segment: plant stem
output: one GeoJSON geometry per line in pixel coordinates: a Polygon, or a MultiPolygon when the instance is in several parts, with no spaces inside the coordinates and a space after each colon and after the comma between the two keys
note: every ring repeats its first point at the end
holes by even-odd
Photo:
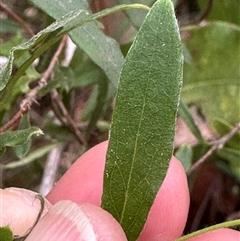
{"type": "Polygon", "coordinates": [[[225,228],[237,226],[240,226],[240,219],[236,219],[238,220],[233,220],[229,221],[214,225],[208,227],[191,233],[183,236],[174,240],[175,241],[184,241],[196,236],[201,235],[208,232],[216,230],[221,228],[225,228]]]}
{"type": "Polygon", "coordinates": [[[189,174],[196,169],[210,157],[217,149],[221,149],[236,133],[240,130],[240,122],[238,122],[233,128],[230,132],[225,135],[218,140],[213,143],[212,147],[208,150],[206,154],[202,156],[199,160],[195,162],[195,164],[191,166],[191,168],[187,171],[187,175],[191,175],[189,174]]]}
{"type": "Polygon", "coordinates": [[[64,48],[65,44],[66,44],[67,36],[63,36],[62,40],[49,65],[47,69],[39,81],[37,86],[30,91],[27,95],[25,99],[23,99],[20,105],[20,109],[12,118],[12,119],[7,122],[4,126],[0,127],[0,133],[1,133],[11,128],[18,120],[22,118],[22,117],[31,107],[40,89],[46,85],[48,80],[52,74],[55,67],[58,61],[58,58],[64,48]]]}

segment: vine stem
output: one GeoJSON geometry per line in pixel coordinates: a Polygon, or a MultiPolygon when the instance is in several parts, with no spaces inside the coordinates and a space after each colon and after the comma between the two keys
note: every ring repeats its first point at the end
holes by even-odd
{"type": "Polygon", "coordinates": [[[238,220],[233,220],[229,221],[214,225],[208,227],[191,233],[183,236],[174,240],[175,241],[184,241],[189,239],[203,234],[208,232],[216,230],[222,228],[227,228],[236,226],[240,226],[240,219],[236,219],[238,220]]]}
{"type": "Polygon", "coordinates": [[[45,201],[43,197],[39,194],[38,194],[34,197],[40,201],[40,209],[36,219],[34,223],[31,228],[27,231],[27,233],[22,236],[19,237],[19,236],[13,238],[13,241],[24,241],[27,237],[32,231],[39,221],[40,220],[44,210],[45,206],[45,201]]]}

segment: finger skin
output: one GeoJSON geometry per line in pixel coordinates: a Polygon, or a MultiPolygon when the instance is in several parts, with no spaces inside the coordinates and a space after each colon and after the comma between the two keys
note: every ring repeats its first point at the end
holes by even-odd
{"type": "MultiPolygon", "coordinates": [[[[9,225],[14,235],[22,236],[27,233],[28,230],[32,227],[36,220],[40,210],[41,210],[41,202],[36,196],[38,193],[26,189],[20,188],[16,188],[12,187],[10,188],[0,189],[0,227],[3,227],[9,225]]],[[[45,199],[44,202],[44,208],[41,217],[45,215],[52,205],[45,199]]],[[[1,241],[1,234],[0,239],[1,241]]]]}
{"type": "MultiPolygon", "coordinates": [[[[159,239],[159,238],[163,241],[171,240],[181,235],[186,221],[189,204],[189,197],[186,176],[182,167],[179,161],[173,157],[168,172],[161,188],[152,207],[146,224],[138,240],[141,241],[159,239]]],[[[103,142],[87,152],[77,160],[47,196],[47,199],[53,204],[60,200],[68,199],[80,204],[85,202],[100,206],[101,201],[101,197],[103,189],[103,176],[106,152],[108,143],[107,142],[103,142]]]]}
{"type": "Polygon", "coordinates": [[[101,202],[101,197],[103,190],[103,176],[106,153],[108,142],[103,142],[85,153],[77,160],[59,181],[52,190],[47,196],[47,199],[53,204],[61,200],[67,199],[75,202],[80,204],[83,203],[90,203],[95,205],[100,206],[101,202]]]}
{"type": "Polygon", "coordinates": [[[92,241],[127,241],[126,237],[119,223],[106,211],[97,206],[90,204],[83,204],[79,205],[73,202],[64,200],[55,204],[44,217],[40,220],[36,226],[32,231],[26,240],[27,241],[41,241],[45,240],[58,241],[74,240],[83,241],[91,240],[92,241]]]}
{"type": "Polygon", "coordinates": [[[187,240],[189,241],[239,241],[240,239],[240,232],[235,230],[229,229],[225,228],[227,229],[220,229],[212,231],[206,233],[195,237],[190,239],[187,240]]]}

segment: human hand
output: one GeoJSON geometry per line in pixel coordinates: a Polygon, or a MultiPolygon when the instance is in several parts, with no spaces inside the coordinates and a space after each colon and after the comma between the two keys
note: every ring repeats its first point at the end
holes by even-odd
{"type": "MultiPolygon", "coordinates": [[[[180,162],[174,157],[172,157],[167,174],[154,202],[149,214],[148,219],[142,232],[137,241],[167,241],[174,240],[182,234],[186,222],[189,205],[189,195],[186,175],[180,162]]],[[[48,195],[47,198],[53,204],[61,200],[68,199],[80,204],[85,203],[90,203],[97,206],[100,206],[103,187],[103,175],[108,142],[103,142],[90,150],[77,160],[66,174],[62,178],[48,195]]],[[[219,230],[206,233],[194,238],[188,240],[190,241],[217,241],[233,241],[240,240],[240,232],[229,229],[219,229],[219,230]]],[[[100,238],[102,236],[110,238],[105,240],[117,240],[112,238],[111,239],[112,232],[111,228],[107,229],[100,229],[98,234],[100,238]],[[106,235],[109,231],[111,233],[106,235]]],[[[99,214],[93,213],[88,217],[91,224],[91,219],[97,219],[101,220],[101,215],[99,211],[99,214]]],[[[116,220],[109,219],[109,228],[116,220]]],[[[96,227],[99,224],[93,223],[96,227]]],[[[121,240],[126,240],[123,237],[121,240]]]]}
{"type": "MultiPolygon", "coordinates": [[[[83,240],[88,241],[92,240],[115,241],[127,241],[126,236],[117,221],[107,212],[99,207],[103,188],[103,176],[107,146],[107,142],[103,142],[87,152],[77,160],[48,195],[47,198],[55,206],[51,207],[48,203],[47,207],[50,211],[45,210],[46,215],[39,221],[26,240],[35,241],[49,240],[53,241],[70,240],[68,241],[83,240]]],[[[167,174],[149,213],[147,221],[141,234],[137,241],[172,241],[181,236],[183,230],[186,222],[189,205],[189,196],[186,176],[181,164],[174,156],[171,160],[167,174]]],[[[220,229],[218,230],[209,232],[194,238],[189,239],[189,241],[235,241],[240,240],[240,232],[229,229],[220,229]]],[[[32,213],[34,196],[36,194],[29,193],[27,189],[26,192],[20,193],[29,196],[28,200],[20,198],[16,200],[16,204],[22,207],[20,220],[22,220],[22,224],[28,215],[32,213]],[[23,205],[19,205],[22,201],[23,205]]],[[[5,190],[5,200],[7,192],[8,199],[5,203],[13,202],[13,199],[17,199],[16,196],[20,196],[17,189],[11,193],[5,190]],[[12,193],[17,195],[13,197],[12,193]]],[[[11,210],[15,209],[14,213],[20,209],[14,206],[11,210]]],[[[33,209],[39,210],[39,205],[33,209]]],[[[1,207],[2,209],[4,205],[4,199],[1,207]]]]}

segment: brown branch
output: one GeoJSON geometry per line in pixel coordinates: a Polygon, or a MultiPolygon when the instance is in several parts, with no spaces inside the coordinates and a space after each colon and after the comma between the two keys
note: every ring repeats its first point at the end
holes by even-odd
{"type": "Polygon", "coordinates": [[[5,124],[5,125],[0,128],[0,133],[1,133],[11,128],[15,123],[21,119],[24,114],[28,111],[28,108],[22,107],[12,118],[12,119],[5,124]]]}
{"type": "Polygon", "coordinates": [[[20,110],[14,115],[12,119],[8,121],[5,125],[0,128],[0,133],[5,131],[11,128],[16,122],[20,120],[25,113],[29,110],[35,100],[36,97],[40,89],[41,89],[47,84],[47,80],[51,77],[54,68],[57,63],[59,55],[60,55],[65,45],[67,40],[67,36],[64,36],[61,42],[58,47],[58,48],[53,57],[47,69],[44,73],[41,79],[39,80],[38,85],[29,92],[24,100],[23,99],[20,105],[20,110]]]}
{"type": "Polygon", "coordinates": [[[8,7],[7,4],[6,4],[1,1],[0,2],[0,6],[13,20],[17,22],[24,28],[26,33],[30,35],[30,37],[34,36],[34,32],[32,30],[28,25],[29,24],[26,24],[24,20],[8,7]]]}
{"type": "Polygon", "coordinates": [[[191,168],[187,171],[187,175],[188,175],[193,171],[196,169],[205,162],[205,160],[211,156],[217,149],[221,149],[226,143],[227,142],[240,130],[240,122],[236,124],[231,131],[219,139],[219,140],[212,142],[213,145],[212,146],[207,152],[207,153],[200,158],[195,164],[191,166],[191,168]]]}
{"type": "Polygon", "coordinates": [[[53,96],[51,96],[51,106],[54,113],[54,114],[57,118],[62,124],[62,125],[66,125],[66,120],[65,122],[64,118],[60,112],[60,111],[56,102],[53,98],[53,96]]]}
{"type": "Polygon", "coordinates": [[[72,129],[74,134],[78,141],[81,145],[85,145],[86,144],[84,139],[77,125],[71,117],[67,110],[58,93],[56,89],[55,89],[51,91],[51,96],[53,100],[55,100],[64,117],[66,118],[68,124],[72,129]]]}

